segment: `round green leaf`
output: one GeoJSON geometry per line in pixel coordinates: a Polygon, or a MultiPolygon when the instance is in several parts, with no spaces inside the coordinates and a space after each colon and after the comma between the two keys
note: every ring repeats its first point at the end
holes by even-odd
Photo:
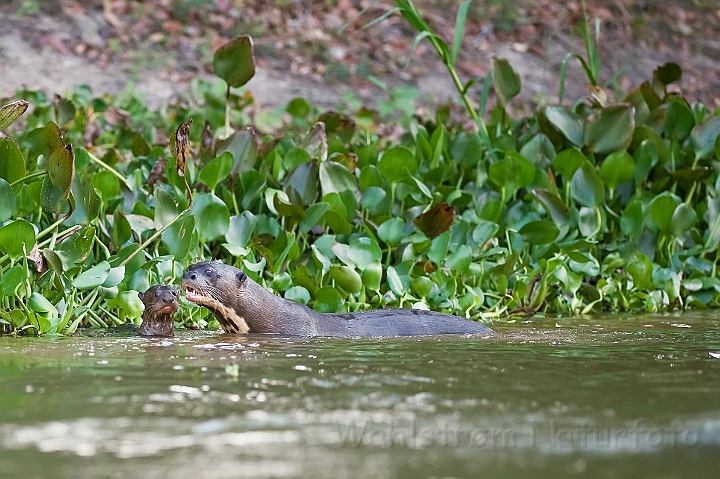
{"type": "Polygon", "coordinates": [[[0,251],[5,253],[14,258],[23,257],[23,245],[25,249],[25,253],[29,253],[32,249],[35,242],[35,229],[30,223],[21,219],[12,222],[0,227],[0,251]]]}
{"type": "Polygon", "coordinates": [[[693,148],[696,154],[700,159],[709,156],[713,151],[717,139],[720,139],[720,116],[715,116],[710,118],[706,121],[694,127],[691,133],[690,138],[693,148]]]}
{"type": "Polygon", "coordinates": [[[415,294],[420,298],[424,298],[428,296],[431,292],[433,288],[434,283],[428,277],[424,276],[420,276],[413,279],[411,283],[411,287],[415,294]]]}
{"type": "Polygon", "coordinates": [[[656,145],[652,142],[648,140],[643,140],[637,148],[635,148],[634,155],[635,166],[634,177],[636,186],[642,185],[645,181],[649,173],[658,162],[659,158],[659,153],[656,145]]]}
{"type": "Polygon", "coordinates": [[[162,234],[162,240],[168,249],[169,253],[174,255],[176,259],[180,260],[186,257],[190,248],[193,233],[195,225],[195,217],[189,214],[186,218],[182,219],[175,223],[167,230],[162,234]]]}
{"type": "Polygon", "coordinates": [[[103,285],[108,277],[111,268],[109,263],[107,261],[103,261],[78,275],[73,281],[73,286],[80,290],[86,290],[99,287],[99,286],[103,285]]]}
{"type": "Polygon", "coordinates": [[[10,138],[0,138],[0,178],[5,179],[8,183],[12,183],[24,177],[26,173],[25,160],[23,155],[16,142],[10,138]]]}
{"type": "Polygon", "coordinates": [[[611,192],[620,184],[626,181],[633,179],[635,171],[635,164],[633,158],[624,150],[620,150],[612,153],[605,158],[600,166],[599,173],[599,177],[611,192]]]}
{"type": "Polygon", "coordinates": [[[383,272],[381,263],[379,262],[373,262],[363,266],[361,275],[363,284],[366,289],[373,291],[379,291],[382,280],[382,276],[383,272]]]}
{"type": "Polygon", "coordinates": [[[399,244],[404,226],[404,221],[400,218],[395,217],[387,220],[380,225],[377,230],[378,237],[387,244],[393,246],[399,244]]]}
{"type": "Polygon", "coordinates": [[[297,302],[302,304],[306,304],[311,300],[310,294],[306,288],[302,286],[294,286],[285,291],[284,296],[285,299],[297,302]]]}
{"type": "Polygon", "coordinates": [[[409,174],[415,173],[418,168],[418,162],[414,154],[407,148],[403,146],[394,146],[385,151],[379,161],[378,168],[388,181],[393,182],[397,182],[404,178],[409,174]]]}
{"type": "Polygon", "coordinates": [[[605,199],[605,188],[593,165],[586,161],[584,161],[574,174],[571,181],[570,190],[572,198],[581,205],[591,208],[604,203],[605,199]]]}
{"type": "Polygon", "coordinates": [[[382,252],[376,241],[368,237],[361,237],[352,242],[349,247],[348,254],[349,259],[358,267],[361,268],[373,262],[379,262],[382,257],[382,252]]]}
{"type": "Polygon", "coordinates": [[[687,138],[694,126],[694,117],[692,111],[684,99],[673,97],[669,103],[665,112],[665,116],[663,130],[666,136],[680,140],[687,138]]]}
{"type": "Polygon", "coordinates": [[[353,174],[342,164],[331,161],[323,161],[319,167],[319,175],[322,194],[324,196],[330,193],[340,193],[344,191],[349,191],[354,192],[358,190],[358,185],[357,180],[353,174]]]}
{"type": "Polygon", "coordinates": [[[310,162],[312,158],[308,152],[303,148],[297,147],[293,147],[286,152],[283,158],[283,167],[288,171],[293,169],[303,164],[310,162]]]}
{"type": "Polygon", "coordinates": [[[400,276],[392,265],[387,268],[387,279],[388,285],[392,291],[394,293],[398,296],[402,296],[406,293],[406,288],[400,276]]]}
{"type": "Polygon", "coordinates": [[[669,213],[674,212],[678,206],[679,201],[669,193],[664,193],[654,198],[651,205],[651,219],[657,229],[664,234],[671,235],[673,231],[672,226],[672,217],[674,216],[669,213]]]}
{"type": "Polygon", "coordinates": [[[553,222],[542,220],[527,222],[519,231],[520,235],[524,238],[527,243],[532,244],[549,244],[556,240],[560,232],[557,226],[553,222]]]}
{"type": "Polygon", "coordinates": [[[125,313],[127,317],[133,319],[141,317],[145,306],[138,296],[138,291],[132,290],[128,291],[124,291],[119,293],[116,299],[118,306],[120,306],[125,313]]]}
{"type": "Polygon", "coordinates": [[[643,223],[642,203],[638,200],[632,200],[622,212],[620,223],[621,231],[631,239],[635,239],[639,237],[642,231],[643,223]]]}
{"type": "Polygon", "coordinates": [[[680,80],[682,76],[682,72],[681,67],[677,64],[672,62],[668,62],[657,68],[653,71],[653,78],[660,82],[661,84],[665,85],[676,82],[680,80]]]}
{"type": "Polygon", "coordinates": [[[235,162],[233,156],[229,151],[225,151],[212,160],[211,160],[201,169],[198,177],[199,181],[208,186],[210,191],[214,191],[219,183],[228,178],[235,162]]]}
{"type": "Polygon", "coordinates": [[[458,246],[457,250],[446,259],[445,265],[453,271],[460,274],[465,273],[468,269],[472,260],[472,251],[470,247],[464,244],[458,246]]]}
{"type": "Polygon", "coordinates": [[[506,199],[510,198],[521,188],[530,184],[534,178],[535,170],[532,164],[526,159],[517,153],[512,151],[507,153],[505,158],[491,165],[488,170],[489,179],[499,188],[506,191],[506,199]]]}
{"type": "Polygon", "coordinates": [[[196,195],[190,212],[195,218],[195,227],[199,235],[201,241],[208,242],[226,234],[229,228],[230,218],[229,212],[225,203],[219,198],[211,193],[196,195]]]}
{"type": "Polygon", "coordinates": [[[352,294],[357,293],[362,289],[362,280],[359,274],[353,269],[347,266],[331,266],[330,273],[337,285],[345,291],[352,294]]]}
{"type": "Polygon", "coordinates": [[[248,35],[241,35],[222,46],[215,53],[213,59],[213,70],[216,75],[224,80],[232,87],[239,87],[247,83],[255,75],[255,67],[253,53],[253,45],[252,38],[248,35]]]}
{"type": "Polygon", "coordinates": [[[28,299],[27,306],[33,311],[45,315],[49,315],[55,317],[59,314],[55,306],[41,294],[36,292],[33,292],[28,299]]]}
{"type": "Polygon", "coordinates": [[[557,155],[553,161],[553,166],[558,173],[565,178],[572,178],[572,177],[583,162],[587,161],[587,157],[579,150],[575,148],[571,148],[562,151],[557,155]]]}
{"type": "Polygon", "coordinates": [[[120,185],[118,177],[109,171],[103,170],[92,174],[92,179],[93,185],[103,202],[107,202],[118,196],[120,193],[120,185]]]}
{"type": "Polygon", "coordinates": [[[2,178],[0,178],[0,223],[7,221],[12,218],[16,208],[16,198],[13,190],[10,186],[9,183],[2,178]]]}
{"type": "Polygon", "coordinates": [[[559,106],[550,106],[545,109],[545,116],[549,123],[561,133],[568,141],[577,146],[581,146],[583,141],[583,122],[580,116],[559,106]]]}
{"type": "Polygon", "coordinates": [[[154,223],[155,229],[160,229],[173,220],[177,216],[178,212],[177,204],[171,195],[163,189],[157,188],[155,191],[154,223]]]}
{"type": "Polygon", "coordinates": [[[565,204],[557,194],[545,189],[539,188],[535,188],[533,193],[543,205],[550,214],[553,220],[558,227],[562,227],[566,226],[570,219],[570,213],[567,206],[565,204]]]}
{"type": "Polygon", "coordinates": [[[342,306],[343,300],[339,292],[334,288],[330,286],[324,286],[324,287],[317,289],[315,293],[315,300],[312,307],[317,311],[323,313],[333,313],[338,311],[342,306]]]}
{"type": "Polygon", "coordinates": [[[618,105],[605,108],[595,113],[588,118],[585,125],[583,137],[584,143],[588,151],[598,154],[605,154],[613,151],[626,149],[631,142],[635,126],[634,119],[634,108],[629,105],[618,105]]]}
{"type": "Polygon", "coordinates": [[[695,210],[689,205],[685,203],[681,203],[675,210],[672,216],[671,223],[671,233],[674,237],[678,237],[682,235],[696,224],[698,220],[695,210]]]}

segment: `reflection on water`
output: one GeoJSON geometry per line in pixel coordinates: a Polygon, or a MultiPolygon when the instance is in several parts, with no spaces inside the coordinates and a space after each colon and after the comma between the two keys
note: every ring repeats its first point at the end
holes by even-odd
{"type": "Polygon", "coordinates": [[[714,315],[686,314],[573,320],[540,320],[498,327],[492,338],[456,337],[357,339],[304,339],[261,336],[237,337],[209,332],[180,331],[172,340],[126,337],[0,338],[0,477],[191,477],[461,477],[476,476],[517,477],[528,473],[547,478],[584,473],[600,477],[716,477],[720,442],[720,326],[714,315]]]}

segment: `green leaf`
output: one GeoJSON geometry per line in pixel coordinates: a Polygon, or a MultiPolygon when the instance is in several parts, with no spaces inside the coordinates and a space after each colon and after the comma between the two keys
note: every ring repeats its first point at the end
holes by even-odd
{"type": "Polygon", "coordinates": [[[6,296],[12,296],[17,289],[21,285],[26,281],[27,277],[25,269],[19,265],[15,265],[5,271],[0,279],[0,285],[2,288],[2,293],[6,296]]]}
{"type": "Polygon", "coordinates": [[[593,165],[586,161],[576,171],[571,180],[570,191],[572,198],[581,205],[590,208],[603,204],[605,200],[605,188],[593,165]]]}
{"type": "Polygon", "coordinates": [[[720,138],[720,116],[714,116],[702,123],[695,126],[692,131],[690,137],[691,143],[697,157],[700,158],[706,158],[712,153],[717,140],[720,138]]]}
{"type": "Polygon", "coordinates": [[[685,203],[681,203],[675,210],[672,216],[670,227],[672,236],[677,237],[681,236],[698,222],[698,218],[694,209],[689,205],[685,203]]]}
{"type": "Polygon", "coordinates": [[[492,78],[499,105],[503,108],[509,101],[520,93],[521,89],[521,82],[520,77],[516,71],[512,68],[507,60],[493,56],[492,61],[492,78]]]}
{"type": "Polygon", "coordinates": [[[408,174],[412,174],[416,172],[418,168],[418,160],[409,149],[403,146],[393,146],[384,152],[377,166],[381,173],[386,177],[388,181],[395,183],[406,177],[408,174]]]}
{"type": "Polygon", "coordinates": [[[41,294],[36,292],[33,292],[28,299],[27,306],[33,311],[45,315],[56,317],[58,316],[58,312],[55,306],[41,294]]]}
{"type": "Polygon", "coordinates": [[[178,221],[162,234],[162,240],[168,249],[169,253],[175,256],[176,259],[180,260],[186,257],[189,251],[195,224],[195,216],[190,215],[178,221]]]}
{"type": "Polygon", "coordinates": [[[125,313],[127,317],[133,319],[141,317],[144,310],[144,305],[138,296],[138,291],[131,290],[129,291],[124,291],[119,293],[116,299],[117,304],[125,313]]]}
{"type": "Polygon", "coordinates": [[[299,194],[304,205],[309,205],[313,203],[317,195],[318,183],[318,165],[314,162],[309,162],[300,165],[293,169],[286,177],[283,182],[284,189],[289,193],[289,188],[293,189],[299,194]]]}
{"type": "Polygon", "coordinates": [[[690,108],[684,99],[676,97],[672,97],[668,104],[665,114],[663,129],[664,133],[668,137],[674,138],[681,141],[688,137],[694,126],[694,117],[690,108]]]}
{"type": "Polygon", "coordinates": [[[635,164],[632,156],[624,150],[620,150],[612,153],[605,158],[601,164],[598,173],[600,178],[611,192],[620,184],[633,179],[635,170],[635,164]]]}
{"type": "Polygon", "coordinates": [[[241,174],[252,169],[257,159],[258,154],[256,137],[252,128],[244,128],[246,129],[236,131],[226,139],[217,141],[217,146],[216,153],[218,156],[227,151],[231,153],[234,160],[233,167],[230,173],[231,176],[241,174]]]}
{"type": "Polygon", "coordinates": [[[430,249],[427,254],[428,259],[429,259],[436,264],[440,265],[446,256],[448,251],[451,232],[447,231],[433,239],[431,245],[430,249]]]}
{"type": "Polygon", "coordinates": [[[118,177],[109,171],[104,170],[92,174],[92,179],[93,185],[103,202],[108,202],[118,196],[121,191],[118,177]]]}
{"type": "Polygon", "coordinates": [[[588,161],[586,156],[579,150],[575,148],[571,148],[562,151],[557,155],[553,161],[553,166],[560,175],[567,179],[571,179],[575,172],[583,163],[588,161]]]}
{"type": "Polygon", "coordinates": [[[458,8],[454,30],[452,50],[450,56],[450,65],[455,65],[461,46],[464,34],[465,26],[469,7],[472,0],[466,0],[458,8]]]}
{"type": "Polygon", "coordinates": [[[631,142],[635,126],[634,121],[634,108],[629,105],[615,105],[603,109],[591,115],[586,122],[584,132],[583,139],[586,149],[591,152],[598,154],[605,154],[617,150],[626,149],[631,142]]]}
{"type": "Polygon", "coordinates": [[[19,219],[0,227],[0,250],[13,258],[18,258],[23,256],[23,246],[25,249],[25,253],[30,253],[35,243],[35,229],[30,223],[22,219],[19,219]]]}
{"type": "Polygon", "coordinates": [[[24,177],[26,173],[25,161],[24,157],[17,144],[12,138],[0,138],[0,178],[5,179],[8,183],[12,183],[24,177]]]}
{"type": "Polygon", "coordinates": [[[399,275],[396,270],[392,265],[387,268],[387,279],[388,285],[392,291],[394,293],[398,296],[404,296],[406,289],[399,275]]]}
{"type": "Polygon", "coordinates": [[[670,212],[674,212],[680,202],[669,193],[663,193],[654,198],[651,204],[651,218],[654,224],[659,231],[664,234],[669,235],[673,235],[672,220],[673,216],[670,212]]]}
{"type": "Polygon", "coordinates": [[[499,189],[506,191],[504,196],[506,200],[510,199],[519,189],[530,184],[534,178],[535,169],[529,161],[516,152],[511,151],[507,153],[505,158],[491,165],[488,170],[488,177],[499,189]]]}
{"type": "Polygon", "coordinates": [[[66,199],[69,194],[75,172],[74,163],[74,153],[71,145],[67,145],[57,149],[49,156],[47,170],[50,181],[62,191],[66,199]]]}
{"type": "Polygon", "coordinates": [[[302,286],[293,286],[285,291],[284,296],[285,299],[297,302],[297,303],[306,304],[310,301],[311,297],[308,290],[302,286]]]}
{"type": "Polygon", "coordinates": [[[325,286],[315,291],[315,300],[312,308],[321,313],[334,313],[340,310],[343,304],[343,300],[339,292],[331,286],[325,286]]]}
{"type": "Polygon", "coordinates": [[[550,106],[545,109],[545,116],[549,123],[561,133],[568,141],[577,146],[582,146],[583,142],[583,121],[581,117],[575,113],[571,112],[560,106],[550,106]]]}
{"type": "Polygon", "coordinates": [[[330,210],[330,204],[326,202],[322,202],[314,204],[305,210],[305,218],[299,225],[300,232],[304,234],[311,230],[315,226],[321,222],[326,212],[330,210]]]}
{"type": "Polygon", "coordinates": [[[7,181],[1,178],[0,179],[0,223],[7,221],[13,217],[16,207],[16,197],[14,192],[7,181]]]}
{"type": "Polygon", "coordinates": [[[301,165],[312,161],[312,158],[308,152],[303,148],[297,147],[293,147],[286,152],[283,158],[283,167],[288,171],[293,169],[301,165]]]}
{"type": "Polygon", "coordinates": [[[470,247],[464,244],[457,246],[457,250],[448,257],[445,262],[446,266],[456,273],[461,274],[465,273],[468,269],[472,260],[472,251],[470,247]]]}
{"type": "Polygon", "coordinates": [[[229,177],[229,176],[234,164],[234,159],[232,154],[225,150],[222,154],[211,160],[201,169],[198,177],[199,181],[208,186],[210,191],[214,192],[218,184],[229,177]]]}
{"type": "Polygon", "coordinates": [[[178,213],[178,208],[176,203],[172,196],[166,191],[160,188],[156,188],[155,193],[154,223],[155,229],[159,230],[174,219],[178,213]]]}
{"type": "Polygon", "coordinates": [[[382,258],[382,251],[376,242],[372,239],[368,237],[361,237],[352,242],[349,247],[348,254],[349,258],[357,267],[361,268],[373,262],[379,262],[382,258]]]}
{"type": "Polygon", "coordinates": [[[380,225],[377,230],[377,235],[382,241],[391,246],[395,246],[399,244],[402,234],[404,226],[404,221],[400,218],[395,217],[387,220],[380,225]]]}
{"type": "Polygon", "coordinates": [[[556,225],[561,228],[566,226],[568,224],[570,217],[570,213],[568,208],[557,194],[545,189],[539,188],[533,189],[533,194],[535,195],[551,216],[556,225]]]}
{"type": "Polygon", "coordinates": [[[420,276],[413,279],[411,283],[412,289],[418,297],[422,298],[426,298],[432,291],[434,284],[428,277],[424,276],[420,276]]]}
{"type": "Polygon", "coordinates": [[[255,68],[253,52],[253,43],[252,38],[248,35],[240,35],[219,48],[215,53],[213,59],[213,73],[224,80],[232,87],[239,87],[247,83],[255,75],[255,68]]]}
{"type": "Polygon", "coordinates": [[[676,63],[668,62],[657,68],[653,71],[653,78],[660,82],[661,84],[665,85],[676,82],[680,80],[682,76],[682,71],[680,66],[676,63]]]}
{"type": "Polygon", "coordinates": [[[383,272],[381,263],[379,261],[370,263],[363,267],[361,276],[363,284],[366,289],[373,291],[379,291],[381,285],[383,272]]]}
{"type": "Polygon", "coordinates": [[[330,269],[330,273],[336,284],[338,286],[348,293],[354,294],[360,292],[362,285],[362,280],[360,275],[353,269],[347,266],[332,266],[330,269]]]}
{"type": "Polygon", "coordinates": [[[659,153],[657,148],[654,143],[648,140],[643,140],[637,148],[635,148],[634,155],[635,166],[634,177],[636,186],[642,185],[646,180],[650,171],[657,165],[659,158],[659,153]]]}
{"type": "Polygon", "coordinates": [[[65,145],[63,141],[61,133],[57,125],[52,121],[48,122],[43,130],[43,143],[46,147],[48,152],[48,156],[52,154],[55,150],[65,145]]]}
{"type": "Polygon", "coordinates": [[[106,279],[101,286],[104,288],[112,288],[120,284],[124,280],[125,272],[125,266],[120,266],[111,268],[106,279]]]}
{"type": "Polygon", "coordinates": [[[190,212],[195,218],[195,227],[199,235],[201,241],[205,242],[214,240],[226,234],[229,228],[230,217],[228,209],[225,203],[219,198],[211,193],[196,195],[192,206],[190,212]]]}
{"type": "Polygon", "coordinates": [[[552,243],[556,240],[560,232],[555,223],[548,221],[538,220],[526,223],[519,231],[519,234],[524,238],[527,243],[540,245],[552,243]]]}
{"type": "Polygon", "coordinates": [[[643,214],[641,201],[637,200],[632,200],[622,212],[620,223],[621,230],[629,239],[637,239],[641,234],[643,226],[643,214]]]}
{"type": "Polygon", "coordinates": [[[80,290],[86,290],[99,287],[106,281],[111,269],[110,265],[107,261],[103,261],[78,275],[73,281],[73,286],[80,290]]]}
{"type": "Polygon", "coordinates": [[[0,110],[0,131],[4,130],[13,123],[27,110],[29,103],[25,100],[17,100],[17,101],[4,105],[0,110]]]}
{"type": "Polygon", "coordinates": [[[72,195],[75,201],[75,210],[67,222],[71,224],[88,224],[100,215],[101,201],[95,190],[91,176],[87,171],[83,171],[81,175],[76,175],[71,188],[72,195]]]}
{"type": "Polygon", "coordinates": [[[358,190],[357,178],[342,164],[331,161],[323,161],[319,167],[319,175],[322,195],[324,196],[330,193],[340,193],[344,191],[349,191],[354,192],[358,190]]]}

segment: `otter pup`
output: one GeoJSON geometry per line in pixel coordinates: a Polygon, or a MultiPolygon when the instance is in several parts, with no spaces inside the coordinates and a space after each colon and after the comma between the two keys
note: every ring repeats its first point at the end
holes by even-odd
{"type": "Polygon", "coordinates": [[[211,310],[226,332],[240,334],[247,333],[272,333],[296,336],[400,336],[450,334],[493,334],[492,330],[480,323],[463,318],[436,312],[413,309],[398,309],[376,310],[354,313],[319,313],[301,304],[286,300],[266,290],[237,268],[218,262],[200,262],[189,267],[183,276],[182,285],[187,299],[211,310]]]}
{"type": "Polygon", "coordinates": [[[138,332],[143,336],[161,336],[166,337],[173,336],[174,332],[174,316],[178,309],[178,291],[170,286],[162,285],[154,285],[148,289],[145,293],[139,292],[138,295],[143,302],[145,309],[142,316],[143,320],[138,332]]]}

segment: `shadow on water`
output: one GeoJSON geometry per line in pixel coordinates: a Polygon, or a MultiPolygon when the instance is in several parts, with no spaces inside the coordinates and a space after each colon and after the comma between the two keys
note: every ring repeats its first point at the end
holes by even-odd
{"type": "Polygon", "coordinates": [[[542,478],[584,474],[593,477],[716,477],[720,442],[720,325],[713,312],[673,315],[603,317],[566,320],[545,319],[495,327],[497,334],[489,338],[448,336],[419,338],[307,339],[260,336],[237,337],[213,332],[181,331],[173,339],[148,339],[125,335],[57,338],[0,338],[0,477],[168,477],[177,478],[272,477],[518,477],[529,473],[542,478]]]}

